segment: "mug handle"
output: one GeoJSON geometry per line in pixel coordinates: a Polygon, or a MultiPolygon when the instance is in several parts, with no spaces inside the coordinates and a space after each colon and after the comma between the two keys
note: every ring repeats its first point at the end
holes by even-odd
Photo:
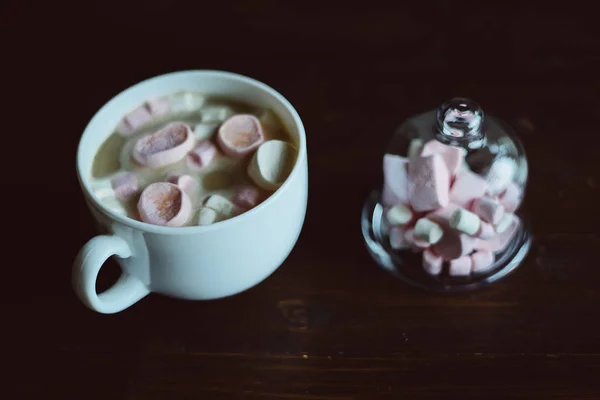
{"type": "Polygon", "coordinates": [[[100,313],[107,314],[117,313],[129,307],[150,293],[149,289],[138,279],[123,270],[120,277],[114,285],[102,293],[97,295],[95,287],[98,274],[105,261],[113,255],[123,258],[128,258],[133,254],[126,241],[117,235],[99,235],[89,240],[81,249],[74,262],[72,273],[72,282],[74,290],[81,301],[89,308],[100,313]]]}

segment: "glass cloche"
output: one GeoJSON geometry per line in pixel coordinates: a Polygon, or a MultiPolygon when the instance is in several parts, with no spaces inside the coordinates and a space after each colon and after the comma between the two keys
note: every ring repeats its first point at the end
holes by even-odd
{"type": "Polygon", "coordinates": [[[519,209],[524,197],[528,174],[528,167],[524,150],[512,129],[501,120],[486,115],[476,102],[465,98],[454,98],[438,108],[409,118],[395,132],[382,160],[383,183],[371,193],[364,206],[362,214],[362,231],[368,250],[378,264],[406,282],[430,290],[440,292],[455,292],[475,289],[499,280],[519,266],[530,248],[531,240],[527,221],[519,209]]]}

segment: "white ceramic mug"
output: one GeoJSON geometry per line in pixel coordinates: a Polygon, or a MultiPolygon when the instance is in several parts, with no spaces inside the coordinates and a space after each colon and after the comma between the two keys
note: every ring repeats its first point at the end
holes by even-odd
{"type": "Polygon", "coordinates": [[[198,70],[171,73],[146,80],[123,91],[102,107],[89,122],[80,140],[77,157],[78,178],[88,207],[104,234],[94,237],[83,246],[75,260],[72,274],[74,290],[85,305],[100,313],[115,313],[125,309],[152,292],[183,299],[202,300],[219,298],[236,294],[261,282],[276,270],[288,256],[297,240],[304,222],[308,192],[308,177],[306,139],[302,121],[293,106],[280,94],[265,84],[244,76],[220,71],[198,70]],[[298,144],[298,154],[295,166],[284,184],[266,200],[255,208],[231,219],[205,226],[167,227],[148,224],[114,213],[104,206],[91,189],[90,180],[94,156],[101,145],[111,133],[124,113],[151,98],[184,90],[223,95],[272,109],[278,114],[298,144]],[[100,294],[96,293],[96,279],[103,264],[111,255],[115,257],[122,269],[121,277],[112,287],[100,294]]]}

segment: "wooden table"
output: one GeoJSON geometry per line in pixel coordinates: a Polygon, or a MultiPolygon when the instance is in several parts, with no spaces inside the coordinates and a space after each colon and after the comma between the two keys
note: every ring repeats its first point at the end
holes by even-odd
{"type": "MultiPolygon", "coordinates": [[[[198,2],[94,2],[62,8],[53,2],[32,8],[26,4],[2,6],[12,39],[6,48],[17,78],[7,80],[8,87],[18,89],[18,104],[38,104],[39,113],[23,121],[37,133],[24,170],[40,178],[31,183],[7,168],[9,190],[32,195],[9,203],[32,211],[26,224],[10,211],[7,224],[14,228],[8,275],[3,282],[7,365],[11,372],[4,386],[16,398],[190,399],[239,398],[291,399],[478,398],[600,399],[600,238],[599,199],[600,49],[594,13],[577,7],[523,4],[517,2],[487,3],[460,8],[461,2],[422,2],[369,9],[366,5],[303,7],[296,3],[261,0],[208,7],[198,2]],[[182,69],[219,69],[242,73],[268,83],[289,99],[303,118],[308,136],[310,195],[305,226],[295,249],[279,270],[260,285],[234,297],[211,302],[187,302],[153,295],[122,313],[108,316],[88,311],[75,297],[70,286],[70,266],[80,246],[95,234],[93,221],[86,209],[75,176],[75,152],[79,137],[94,112],[118,92],[147,77],[182,69]],[[393,129],[409,115],[429,109],[457,94],[478,100],[486,112],[503,117],[519,129],[530,161],[530,182],[524,208],[533,222],[534,244],[525,264],[505,281],[480,292],[442,297],[411,289],[376,266],[363,245],[359,222],[362,203],[379,178],[382,153],[393,129]],[[38,85],[35,94],[27,88],[30,83],[38,85]]],[[[100,272],[101,290],[119,273],[112,262],[100,272]]],[[[10,151],[7,159],[16,162],[20,154],[10,151]]]]}

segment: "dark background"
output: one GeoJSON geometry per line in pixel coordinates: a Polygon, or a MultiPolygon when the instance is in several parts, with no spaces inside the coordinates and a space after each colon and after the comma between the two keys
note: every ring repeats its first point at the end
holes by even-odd
{"type": "MultiPolygon", "coordinates": [[[[16,398],[190,399],[208,398],[327,399],[432,398],[600,398],[600,251],[599,206],[600,41],[597,12],[584,3],[422,1],[379,4],[368,2],[335,4],[256,0],[218,3],[173,1],[5,2],[0,6],[4,105],[2,218],[7,236],[3,236],[2,323],[5,398],[16,398]],[[295,106],[304,121],[308,138],[310,196],[306,224],[296,247],[283,266],[259,286],[234,297],[212,302],[188,302],[152,295],[121,314],[107,316],[88,311],[75,297],[70,286],[70,268],[78,249],[96,233],[75,179],[75,153],[79,136],[94,113],[113,96],[137,82],[156,75],[183,69],[220,69],[251,76],[277,89],[295,106]],[[500,116],[518,128],[530,160],[530,182],[524,207],[533,222],[534,245],[524,265],[510,278],[484,291],[453,296],[435,296],[409,288],[379,269],[366,253],[358,226],[361,204],[380,177],[381,156],[393,129],[409,115],[436,107],[441,102],[456,95],[472,97],[490,114],[500,116]]],[[[101,286],[109,284],[118,271],[112,262],[101,272],[101,286]]]]}

